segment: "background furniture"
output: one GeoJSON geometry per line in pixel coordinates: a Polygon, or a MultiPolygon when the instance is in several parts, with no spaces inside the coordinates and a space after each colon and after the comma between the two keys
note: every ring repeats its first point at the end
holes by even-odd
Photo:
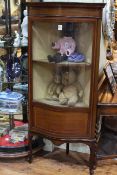
{"type": "MultiPolygon", "coordinates": [[[[1,40],[5,41],[5,44],[0,44],[0,49],[4,50],[4,54],[0,56],[0,61],[4,63],[4,69],[2,77],[2,79],[0,79],[1,87],[0,91],[6,92],[5,91],[5,90],[13,92],[16,92],[23,95],[23,98],[20,105],[20,109],[18,109],[15,111],[11,111],[11,109],[7,108],[3,111],[0,106],[0,158],[2,157],[3,158],[7,157],[9,158],[14,157],[14,158],[26,156],[28,155],[29,144],[28,139],[28,98],[27,100],[28,92],[28,68],[27,64],[28,58],[27,50],[28,52],[28,47],[20,44],[17,46],[13,45],[15,38],[14,32],[16,29],[20,36],[20,41],[21,39],[21,30],[20,26],[22,22],[24,16],[20,13],[23,13],[22,8],[26,8],[26,4],[24,0],[17,8],[17,16],[13,16],[11,13],[12,5],[11,7],[11,2],[10,0],[6,0],[4,1],[5,5],[5,9],[3,9],[5,15],[3,19],[1,17],[2,21],[1,26],[4,25],[6,29],[7,30],[3,33],[5,34],[0,34],[1,40]],[[15,29],[13,25],[15,21],[15,29]]],[[[42,139],[41,141],[37,138],[33,140],[32,146],[34,147],[33,152],[37,151],[37,147],[38,145],[42,146],[43,144],[42,139]]],[[[2,99],[0,99],[0,104],[1,106],[2,100],[2,99]]]]}
{"type": "MultiPolygon", "coordinates": [[[[107,78],[103,76],[102,77],[101,79],[100,79],[98,88],[99,96],[97,108],[97,125],[98,127],[97,132],[98,130],[97,135],[98,149],[97,160],[104,159],[113,158],[117,157],[117,147],[116,143],[117,139],[116,137],[117,129],[117,87],[114,93],[115,94],[111,93],[107,78]]],[[[111,63],[113,64],[111,65],[115,64],[117,63],[111,63]]],[[[108,62],[107,67],[110,63],[109,64],[108,62]]],[[[117,84],[116,83],[116,88],[117,86],[117,84]]]]}

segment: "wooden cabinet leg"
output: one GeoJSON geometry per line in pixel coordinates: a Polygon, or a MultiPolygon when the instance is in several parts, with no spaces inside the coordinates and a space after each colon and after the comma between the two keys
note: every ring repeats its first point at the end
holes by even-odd
{"type": "Polygon", "coordinates": [[[69,152],[69,143],[66,143],[66,153],[68,156],[69,152]]]}
{"type": "Polygon", "coordinates": [[[32,138],[33,136],[30,132],[29,134],[29,150],[28,159],[29,163],[32,163],[32,138]]]}
{"type": "Polygon", "coordinates": [[[91,170],[90,168],[90,175],[94,175],[94,170],[91,170]]]}
{"type": "Polygon", "coordinates": [[[90,163],[89,167],[90,175],[94,175],[94,170],[96,169],[97,159],[96,155],[97,151],[97,144],[95,140],[93,143],[92,141],[92,144],[90,146],[90,161],[89,159],[90,163]]]}

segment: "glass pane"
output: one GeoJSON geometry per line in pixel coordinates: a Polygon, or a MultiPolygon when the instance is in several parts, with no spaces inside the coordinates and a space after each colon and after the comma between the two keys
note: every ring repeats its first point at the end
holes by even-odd
{"type": "Polygon", "coordinates": [[[67,22],[68,23],[62,22],[57,23],[49,22],[38,22],[36,21],[33,25],[32,29],[33,33],[32,38],[32,51],[33,73],[33,100],[51,105],[65,107],[71,106],[72,107],[88,107],[90,102],[91,67],[92,59],[93,23],[83,22],[84,23],[78,22],[73,22],[75,23],[67,22]]]}

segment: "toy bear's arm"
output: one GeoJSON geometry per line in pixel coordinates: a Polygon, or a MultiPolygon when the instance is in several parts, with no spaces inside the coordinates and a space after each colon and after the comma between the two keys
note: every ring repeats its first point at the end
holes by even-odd
{"type": "Polygon", "coordinates": [[[63,92],[61,92],[59,96],[59,102],[62,106],[63,105],[67,104],[68,100],[65,96],[63,92]]]}
{"type": "Polygon", "coordinates": [[[82,86],[81,86],[80,82],[77,82],[78,95],[81,99],[83,96],[84,91],[83,90],[82,86]]]}
{"type": "Polygon", "coordinates": [[[48,87],[48,92],[47,92],[49,96],[52,96],[55,92],[56,88],[57,88],[55,83],[51,83],[48,87]]]}
{"type": "Polygon", "coordinates": [[[61,83],[59,86],[58,84],[56,91],[56,92],[58,96],[61,92],[63,88],[63,85],[61,83]]]}

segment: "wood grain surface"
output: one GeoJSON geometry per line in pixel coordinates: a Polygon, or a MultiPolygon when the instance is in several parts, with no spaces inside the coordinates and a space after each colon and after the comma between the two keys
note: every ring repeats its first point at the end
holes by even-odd
{"type": "MultiPolygon", "coordinates": [[[[89,175],[89,170],[87,166],[88,155],[80,153],[72,152],[67,156],[65,153],[65,150],[57,150],[52,153],[48,153],[42,156],[43,155],[38,155],[34,156],[32,164],[30,164],[24,159],[9,159],[0,160],[0,174],[3,175],[89,175]]],[[[95,171],[95,175],[116,175],[117,173],[117,160],[105,160],[103,161],[99,161],[98,164],[97,168],[95,171]]]]}

